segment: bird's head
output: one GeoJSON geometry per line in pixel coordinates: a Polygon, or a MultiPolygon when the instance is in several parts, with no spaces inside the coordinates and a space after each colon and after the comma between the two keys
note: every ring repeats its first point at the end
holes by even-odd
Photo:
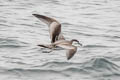
{"type": "Polygon", "coordinates": [[[84,46],[76,39],[72,39],[71,41],[73,42],[71,43],[76,42],[81,46],[84,46]]]}

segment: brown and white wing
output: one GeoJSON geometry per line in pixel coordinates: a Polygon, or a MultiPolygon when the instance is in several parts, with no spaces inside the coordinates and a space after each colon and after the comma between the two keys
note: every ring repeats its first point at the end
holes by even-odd
{"type": "Polygon", "coordinates": [[[67,45],[62,44],[58,44],[57,46],[67,49],[66,55],[67,59],[68,60],[72,58],[76,52],[77,51],[77,47],[72,45],[66,44],[67,45]]]}
{"type": "Polygon", "coordinates": [[[68,49],[66,53],[67,59],[68,60],[72,58],[76,52],[77,51],[77,47],[73,46],[75,47],[72,49],[68,49]]]}
{"type": "Polygon", "coordinates": [[[49,26],[49,30],[51,41],[51,43],[54,43],[57,39],[58,41],[58,37],[61,31],[61,24],[56,20],[52,18],[42,15],[36,14],[31,14],[34,15],[36,17],[40,20],[47,24],[49,26]]]}
{"type": "Polygon", "coordinates": [[[58,23],[59,25],[59,22],[54,19],[43,15],[37,14],[31,14],[36,17],[40,20],[45,23],[46,23],[49,27],[51,23],[54,22],[58,23]]]}
{"type": "Polygon", "coordinates": [[[57,22],[53,22],[50,24],[49,31],[52,44],[53,43],[58,40],[58,37],[61,32],[61,24],[58,24],[57,22]]]}

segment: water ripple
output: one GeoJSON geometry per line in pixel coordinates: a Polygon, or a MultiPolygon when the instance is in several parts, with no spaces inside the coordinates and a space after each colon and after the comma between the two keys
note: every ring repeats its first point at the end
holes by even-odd
{"type": "Polygon", "coordinates": [[[85,80],[108,80],[119,79],[120,73],[120,63],[119,59],[120,57],[119,52],[120,52],[119,48],[120,40],[120,29],[119,31],[120,21],[119,9],[120,1],[118,0],[91,0],[93,1],[85,0],[71,0],[67,1],[63,0],[34,0],[2,0],[0,3],[0,32],[0,68],[1,68],[0,72],[0,76],[6,77],[1,80],[4,80],[46,80],[80,80],[78,79],[85,80]],[[66,62],[65,56],[65,52],[60,50],[55,50],[49,54],[49,53],[44,54],[42,49],[35,44],[44,43],[50,43],[48,26],[31,15],[35,13],[41,14],[52,17],[56,19],[62,23],[62,32],[66,39],[72,39],[74,38],[80,40],[84,46],[79,48],[78,54],[75,55],[76,57],[66,62]],[[106,56],[107,58],[98,56],[102,56],[106,56]],[[96,55],[98,57],[92,57],[96,55]],[[46,75],[48,77],[42,77],[46,75]]]}

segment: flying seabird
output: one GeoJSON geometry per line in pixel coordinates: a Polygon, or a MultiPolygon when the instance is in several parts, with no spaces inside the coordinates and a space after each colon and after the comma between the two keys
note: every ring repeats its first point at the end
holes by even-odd
{"type": "Polygon", "coordinates": [[[67,50],[66,54],[67,60],[71,59],[73,57],[77,50],[77,47],[71,44],[74,42],[77,42],[78,44],[82,46],[82,45],[78,40],[74,39],[73,39],[69,41],[67,40],[59,40],[49,45],[45,45],[41,44],[37,46],[40,46],[46,48],[52,49],[56,47],[60,47],[66,49],[67,50]]]}
{"type": "Polygon", "coordinates": [[[53,43],[58,40],[65,40],[64,36],[61,34],[61,24],[56,20],[52,18],[42,15],[36,14],[31,14],[33,15],[39,19],[40,20],[47,24],[49,27],[49,33],[50,35],[51,43],[53,43]]]}
{"type": "Polygon", "coordinates": [[[56,20],[52,18],[42,15],[36,14],[31,14],[33,15],[45,23],[49,26],[49,31],[51,42],[51,44],[47,45],[43,44],[39,44],[38,46],[51,49],[58,47],[59,47],[63,48],[67,50],[66,54],[67,58],[67,60],[71,59],[73,57],[77,50],[77,47],[71,44],[74,42],[78,42],[77,43],[82,46],[81,42],[80,44],[78,40],[74,39],[70,40],[71,41],[65,40],[65,39],[61,32],[61,24],[56,20]]]}

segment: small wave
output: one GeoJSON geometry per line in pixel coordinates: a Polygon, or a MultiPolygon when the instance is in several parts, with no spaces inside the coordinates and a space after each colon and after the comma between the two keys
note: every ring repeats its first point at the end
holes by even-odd
{"type": "Polygon", "coordinates": [[[34,26],[30,24],[19,24],[22,25],[32,27],[34,26]]]}
{"type": "MultiPolygon", "coordinates": [[[[51,70],[56,71],[63,72],[61,73],[68,72],[78,72],[82,71],[80,65],[81,67],[82,63],[78,63],[66,62],[59,62],[53,61],[55,62],[48,62],[40,66],[42,68],[51,70]]],[[[39,66],[35,66],[33,67],[37,67],[39,66]]]]}
{"type": "Polygon", "coordinates": [[[13,69],[9,69],[6,71],[16,71],[25,72],[29,72],[27,71],[32,72],[37,72],[41,73],[42,72],[57,72],[59,71],[51,70],[45,69],[47,70],[43,69],[23,69],[19,68],[15,68],[13,69]]]}
{"type": "Polygon", "coordinates": [[[57,67],[57,66],[61,68],[61,67],[70,66],[70,65],[79,65],[79,63],[72,63],[72,62],[56,62],[55,60],[54,62],[48,62],[42,65],[41,65],[43,67],[49,66],[50,67],[51,66],[57,67]],[[55,66],[56,65],[56,66],[55,66]]]}
{"type": "Polygon", "coordinates": [[[3,28],[8,27],[13,27],[13,26],[6,24],[5,23],[6,22],[8,21],[2,20],[1,21],[5,22],[3,23],[0,23],[0,27],[1,26],[5,27],[3,28]]]}
{"type": "Polygon", "coordinates": [[[110,68],[119,67],[117,65],[104,58],[93,58],[88,62],[84,64],[91,64],[93,68],[94,67],[101,68],[105,68],[112,67],[110,68]]]}
{"type": "Polygon", "coordinates": [[[26,45],[27,43],[19,41],[15,39],[11,39],[7,38],[6,39],[4,38],[0,38],[1,42],[0,43],[0,48],[10,47],[13,48],[22,47],[26,47],[26,45]]]}
{"type": "Polygon", "coordinates": [[[84,62],[83,69],[84,70],[92,74],[93,72],[96,73],[96,71],[98,75],[100,73],[102,75],[120,75],[120,70],[119,69],[120,67],[112,62],[104,58],[94,58],[89,61],[85,63],[84,62]]]}
{"type": "Polygon", "coordinates": [[[4,47],[8,48],[7,47],[13,48],[24,47],[26,46],[14,45],[0,45],[0,48],[6,48],[4,47]]]}
{"type": "Polygon", "coordinates": [[[112,48],[114,46],[110,46],[98,45],[86,45],[83,47],[90,48],[112,48]]]}
{"type": "Polygon", "coordinates": [[[119,69],[120,67],[115,64],[114,63],[110,61],[105,58],[93,58],[88,61],[84,63],[80,63],[64,62],[58,62],[54,61],[52,62],[48,62],[44,64],[39,66],[40,67],[24,68],[16,68],[8,69],[4,69],[4,72],[9,73],[9,72],[14,73],[22,73],[26,75],[38,74],[42,75],[40,74],[54,75],[58,74],[66,76],[71,76],[77,74],[75,73],[80,74],[82,74],[96,76],[102,76],[106,77],[111,76],[120,76],[120,71],[119,69]],[[73,73],[75,74],[72,74],[73,73]]]}

